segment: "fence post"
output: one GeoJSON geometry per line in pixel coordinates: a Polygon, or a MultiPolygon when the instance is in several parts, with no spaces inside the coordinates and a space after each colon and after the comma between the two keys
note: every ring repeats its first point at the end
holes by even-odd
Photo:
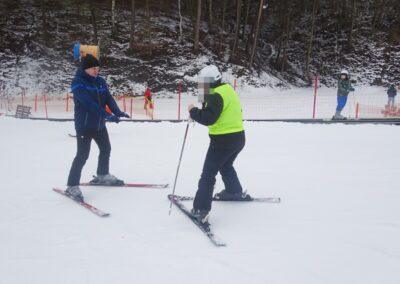
{"type": "Polygon", "coordinates": [[[46,95],[44,92],[43,96],[44,100],[44,104],[45,108],[46,119],[48,119],[47,103],[46,100],[46,95]]]}
{"type": "Polygon", "coordinates": [[[66,112],[70,111],[69,110],[69,95],[67,92],[66,97],[66,112]]]}
{"type": "Polygon", "coordinates": [[[123,111],[126,112],[126,101],[125,97],[126,97],[124,93],[123,98],[123,111]]]}
{"type": "Polygon", "coordinates": [[[22,92],[21,99],[22,106],[24,106],[24,100],[25,92],[25,88],[22,88],[22,92]]]}
{"type": "Polygon", "coordinates": [[[234,82],[234,89],[236,92],[237,84],[237,80],[235,77],[234,82]]]}
{"type": "Polygon", "coordinates": [[[38,96],[36,93],[35,98],[34,107],[34,111],[37,112],[37,104],[38,96]]]}
{"type": "Polygon", "coordinates": [[[356,106],[356,113],[355,116],[357,120],[359,117],[359,104],[357,101],[356,106]]]}
{"type": "Polygon", "coordinates": [[[132,119],[133,109],[133,98],[131,98],[130,101],[130,116],[132,119]]]}
{"type": "Polygon", "coordinates": [[[315,119],[316,113],[316,101],[317,93],[318,81],[318,77],[319,76],[315,75],[314,80],[314,93],[313,110],[313,114],[312,118],[315,119]]]}
{"type": "Polygon", "coordinates": [[[153,108],[150,110],[152,110],[151,113],[151,119],[154,120],[154,118],[155,104],[153,100],[153,108]]]}

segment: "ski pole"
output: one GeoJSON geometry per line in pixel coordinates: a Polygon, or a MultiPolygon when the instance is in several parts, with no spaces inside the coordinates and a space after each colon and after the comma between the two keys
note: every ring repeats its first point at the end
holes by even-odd
{"type": "MultiPolygon", "coordinates": [[[[179,160],[177,169],[175,177],[173,189],[172,194],[173,195],[175,194],[175,190],[178,176],[180,168],[180,166],[184,150],[185,145],[188,132],[190,122],[190,118],[186,126],[183,143],[182,142],[182,147],[179,160]]],[[[169,211],[169,216],[171,213],[172,205],[172,201],[171,199],[169,211]]]]}

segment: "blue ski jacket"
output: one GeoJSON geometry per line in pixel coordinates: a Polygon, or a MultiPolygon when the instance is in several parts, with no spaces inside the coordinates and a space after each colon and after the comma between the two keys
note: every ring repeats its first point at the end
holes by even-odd
{"type": "Polygon", "coordinates": [[[107,104],[114,115],[120,118],[123,114],[117,105],[114,99],[111,95],[104,79],[99,76],[93,77],[87,74],[81,67],[76,73],[71,85],[75,107],[74,108],[74,114],[75,128],[78,135],[90,132],[96,132],[105,128],[105,120],[111,116],[104,110],[107,104]]]}

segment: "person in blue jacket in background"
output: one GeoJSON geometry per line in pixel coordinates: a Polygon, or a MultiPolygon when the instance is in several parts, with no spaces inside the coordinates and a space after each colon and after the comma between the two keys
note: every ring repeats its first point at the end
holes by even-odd
{"type": "Polygon", "coordinates": [[[74,109],[74,118],[77,141],[77,152],[72,164],[69,175],[67,185],[66,194],[78,201],[83,201],[83,196],[79,186],[80,182],[81,172],[89,156],[92,138],[99,147],[100,153],[98,159],[97,175],[90,183],[109,185],[124,185],[123,181],[118,179],[109,173],[109,161],[111,149],[110,141],[105,123],[106,120],[112,122],[118,123],[121,117],[129,118],[129,115],[121,111],[114,100],[109,91],[105,80],[99,76],[99,62],[92,54],[87,54],[81,61],[81,66],[76,73],[71,86],[75,106],[74,109]],[[112,112],[112,114],[107,113],[105,109],[107,105],[112,112]]]}
{"type": "Polygon", "coordinates": [[[338,83],[337,100],[337,106],[335,114],[332,119],[346,119],[346,117],[342,116],[341,113],[347,102],[348,95],[351,91],[355,91],[355,89],[353,88],[349,79],[349,74],[347,70],[342,70],[340,76],[338,83]]]}
{"type": "Polygon", "coordinates": [[[389,109],[393,109],[395,106],[395,98],[397,94],[396,86],[393,84],[391,84],[388,89],[387,91],[388,99],[388,107],[389,109]]]}

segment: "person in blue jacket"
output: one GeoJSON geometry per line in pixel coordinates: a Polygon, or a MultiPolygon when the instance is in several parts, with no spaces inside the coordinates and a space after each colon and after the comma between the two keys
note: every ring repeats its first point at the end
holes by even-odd
{"type": "Polygon", "coordinates": [[[393,84],[391,84],[388,89],[387,91],[388,99],[388,105],[389,109],[390,109],[394,108],[395,104],[395,98],[397,94],[396,86],[393,84]]]}
{"type": "Polygon", "coordinates": [[[335,114],[332,119],[346,119],[346,117],[342,116],[341,113],[347,102],[348,95],[351,91],[355,91],[355,89],[353,88],[349,79],[349,74],[347,70],[342,70],[340,76],[338,83],[337,100],[337,106],[335,114]]]}
{"type": "Polygon", "coordinates": [[[105,123],[106,120],[112,122],[118,123],[121,117],[129,118],[129,115],[121,111],[114,100],[109,91],[105,80],[99,76],[99,61],[93,56],[89,54],[81,59],[81,66],[76,73],[75,77],[71,85],[75,107],[74,108],[74,118],[77,141],[77,152],[72,164],[69,175],[67,185],[66,194],[79,201],[83,201],[83,196],[79,186],[80,182],[81,172],[89,156],[92,138],[99,147],[100,153],[98,159],[97,175],[91,183],[110,185],[121,185],[125,183],[109,173],[109,161],[111,149],[110,141],[105,123]],[[108,106],[113,114],[106,113],[105,106],[108,106]]]}

